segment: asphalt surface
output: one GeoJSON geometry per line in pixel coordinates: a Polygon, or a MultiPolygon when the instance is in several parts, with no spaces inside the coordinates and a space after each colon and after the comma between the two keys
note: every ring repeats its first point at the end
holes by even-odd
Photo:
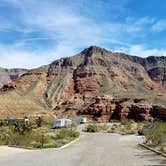
{"type": "Polygon", "coordinates": [[[8,153],[6,150],[4,155],[0,150],[0,166],[159,166],[166,165],[166,158],[155,154],[138,146],[138,143],[142,142],[142,137],[136,136],[121,136],[117,134],[106,133],[104,134],[83,133],[78,141],[73,143],[67,147],[62,149],[33,150],[29,150],[21,151],[21,153],[8,153]]]}

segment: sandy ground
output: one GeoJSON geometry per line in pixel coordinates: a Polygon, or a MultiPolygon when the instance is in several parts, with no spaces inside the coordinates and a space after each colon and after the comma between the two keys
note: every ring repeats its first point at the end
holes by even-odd
{"type": "Polygon", "coordinates": [[[166,166],[166,158],[155,154],[138,146],[138,143],[142,142],[142,137],[132,135],[130,136],[123,136],[116,134],[106,133],[102,134],[98,133],[97,134],[89,133],[82,133],[79,141],[77,141],[65,148],[61,149],[34,150],[16,149],[17,148],[0,147],[0,166],[60,166],[162,166],[166,166]]]}

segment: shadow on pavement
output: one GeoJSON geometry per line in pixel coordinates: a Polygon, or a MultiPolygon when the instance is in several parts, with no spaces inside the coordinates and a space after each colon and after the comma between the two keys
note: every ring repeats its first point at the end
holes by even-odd
{"type": "Polygon", "coordinates": [[[150,165],[143,165],[146,166],[166,166],[166,158],[162,156],[150,151],[151,150],[147,150],[142,147],[138,146],[137,149],[142,151],[143,152],[136,155],[135,156],[142,158],[146,158],[148,160],[153,164],[150,165]]]}

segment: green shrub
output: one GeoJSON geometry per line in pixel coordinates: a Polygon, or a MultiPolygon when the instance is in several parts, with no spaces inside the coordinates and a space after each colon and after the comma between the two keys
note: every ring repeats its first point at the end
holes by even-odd
{"type": "Polygon", "coordinates": [[[42,122],[42,126],[49,128],[53,128],[53,119],[46,119],[48,120],[43,120],[42,122]]]}
{"type": "Polygon", "coordinates": [[[4,126],[0,128],[0,145],[13,145],[26,147],[41,148],[45,148],[58,147],[62,146],[67,143],[73,140],[78,137],[79,137],[79,132],[72,130],[68,129],[52,130],[51,131],[46,128],[41,128],[33,129],[31,128],[25,129],[25,126],[23,126],[19,124],[20,125],[14,126],[4,126]]]}
{"type": "Polygon", "coordinates": [[[99,132],[99,130],[98,126],[94,124],[90,124],[89,126],[88,124],[86,131],[89,132],[99,132]]]}
{"type": "Polygon", "coordinates": [[[44,134],[44,133],[37,131],[39,132],[36,132],[33,134],[32,135],[33,140],[39,145],[40,145],[40,148],[43,148],[44,144],[46,144],[50,142],[51,141],[51,137],[47,135],[44,134]]]}
{"type": "Polygon", "coordinates": [[[57,133],[55,138],[58,139],[72,138],[70,139],[75,138],[79,137],[80,133],[79,135],[79,132],[72,130],[66,129],[62,129],[57,133]]]}
{"type": "Polygon", "coordinates": [[[161,145],[166,143],[166,123],[164,122],[155,122],[153,125],[153,127],[151,129],[147,130],[144,132],[146,140],[145,144],[146,143],[150,145],[153,146],[161,145]]]}
{"type": "Polygon", "coordinates": [[[61,147],[57,144],[46,144],[42,147],[45,148],[56,148],[61,147]]]}
{"type": "Polygon", "coordinates": [[[120,128],[119,130],[119,134],[124,135],[126,135],[126,131],[127,132],[125,128],[120,128]]]}
{"type": "Polygon", "coordinates": [[[0,127],[0,145],[7,145],[9,143],[10,135],[9,136],[9,131],[8,127],[0,127]]]}
{"type": "Polygon", "coordinates": [[[105,124],[104,125],[98,124],[98,125],[94,123],[95,124],[89,124],[86,129],[86,132],[107,132],[109,128],[110,127],[105,124]]]}
{"type": "Polygon", "coordinates": [[[15,132],[15,131],[11,129],[9,139],[9,144],[12,145],[22,146],[29,147],[42,148],[44,144],[49,143],[51,138],[49,136],[45,136],[41,130],[32,130],[24,132],[24,134],[20,134],[19,132],[15,132]]]}
{"type": "Polygon", "coordinates": [[[129,119],[122,119],[121,124],[124,125],[125,129],[127,130],[131,130],[132,126],[133,123],[135,123],[131,120],[129,119]]]}

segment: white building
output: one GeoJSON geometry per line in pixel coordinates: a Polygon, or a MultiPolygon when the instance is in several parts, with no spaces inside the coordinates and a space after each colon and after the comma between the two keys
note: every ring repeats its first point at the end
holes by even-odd
{"type": "Polygon", "coordinates": [[[72,120],[64,118],[60,119],[58,119],[54,120],[54,125],[53,123],[54,127],[55,128],[68,127],[70,127],[72,124],[72,120]]]}

